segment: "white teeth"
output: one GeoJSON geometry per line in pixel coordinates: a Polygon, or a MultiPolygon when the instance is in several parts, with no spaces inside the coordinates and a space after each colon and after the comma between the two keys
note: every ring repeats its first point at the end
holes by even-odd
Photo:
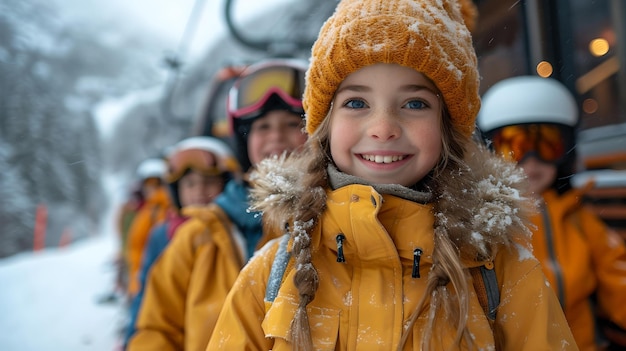
{"type": "Polygon", "coordinates": [[[363,159],[377,163],[390,163],[403,160],[405,156],[399,155],[388,156],[376,155],[367,155],[363,154],[362,157],[363,159]]]}

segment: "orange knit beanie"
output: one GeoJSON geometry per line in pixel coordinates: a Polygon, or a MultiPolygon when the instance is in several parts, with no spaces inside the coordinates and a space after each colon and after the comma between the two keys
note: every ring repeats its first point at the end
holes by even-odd
{"type": "Polygon", "coordinates": [[[471,0],[341,0],[334,13],[324,24],[313,47],[309,69],[307,73],[303,104],[306,115],[306,129],[310,135],[316,130],[328,113],[336,89],[348,75],[366,66],[378,63],[393,63],[412,68],[426,75],[438,88],[457,128],[468,137],[474,130],[475,119],[480,107],[479,86],[479,76],[476,57],[469,29],[474,25],[476,11],[471,0]]]}

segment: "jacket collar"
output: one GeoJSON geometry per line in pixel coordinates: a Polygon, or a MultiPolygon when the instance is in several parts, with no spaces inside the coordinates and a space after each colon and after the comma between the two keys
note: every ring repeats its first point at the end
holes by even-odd
{"type": "Polygon", "coordinates": [[[352,184],[357,184],[370,185],[378,192],[382,194],[390,194],[409,200],[420,203],[427,203],[431,197],[431,193],[417,191],[398,184],[373,184],[361,178],[344,173],[340,171],[333,165],[329,164],[327,168],[328,176],[330,185],[333,190],[352,184]]]}
{"type": "MultiPolygon", "coordinates": [[[[440,189],[435,201],[431,202],[434,219],[432,227],[434,235],[447,235],[457,247],[464,262],[481,262],[492,259],[500,247],[510,247],[519,242],[527,243],[530,237],[530,232],[526,225],[529,215],[536,211],[534,204],[526,195],[526,178],[522,170],[515,165],[492,153],[483,147],[472,142],[466,145],[466,154],[462,164],[458,169],[451,169],[436,177],[434,187],[440,189]]],[[[263,219],[277,225],[290,222],[298,215],[293,209],[309,206],[299,203],[304,191],[316,193],[316,199],[332,208],[327,198],[329,189],[320,189],[308,184],[304,184],[303,161],[295,154],[288,158],[280,158],[266,159],[259,164],[253,179],[255,183],[252,202],[253,208],[263,212],[263,219]]],[[[366,189],[380,195],[373,187],[359,184],[359,189],[366,189]]],[[[341,191],[344,187],[340,187],[332,192],[341,191]]],[[[335,186],[344,185],[333,181],[335,186]]]]}
{"type": "Polygon", "coordinates": [[[321,224],[313,236],[312,246],[315,250],[325,246],[337,255],[337,235],[344,235],[342,244],[346,261],[373,262],[377,264],[391,260],[395,263],[398,256],[410,265],[412,261],[415,248],[422,251],[422,258],[428,261],[432,261],[433,241],[433,229],[434,219],[432,205],[427,205],[404,199],[394,195],[378,193],[372,186],[358,184],[350,184],[335,190],[327,190],[327,210],[321,218],[321,224]]]}

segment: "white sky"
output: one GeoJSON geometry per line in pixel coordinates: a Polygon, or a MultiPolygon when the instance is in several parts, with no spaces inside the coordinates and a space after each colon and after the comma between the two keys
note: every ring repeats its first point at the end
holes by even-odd
{"type": "MultiPolygon", "coordinates": [[[[155,36],[163,39],[164,45],[169,46],[177,44],[183,33],[187,19],[196,0],[55,0],[61,10],[63,16],[67,16],[68,19],[81,21],[90,20],[116,23],[132,23],[132,27],[139,32],[151,33],[155,36]]],[[[202,25],[205,29],[211,21],[211,27],[217,29],[222,28],[222,22],[219,18],[219,14],[214,9],[221,6],[217,0],[206,0],[205,10],[210,10],[202,14],[202,20],[207,23],[202,25]]],[[[175,45],[169,49],[175,49],[175,45]]],[[[208,36],[198,36],[206,38],[208,36]]]]}
{"type": "MultiPolygon", "coordinates": [[[[59,6],[64,16],[73,19],[88,19],[109,20],[121,23],[132,23],[132,27],[139,31],[145,31],[163,39],[163,51],[172,51],[177,50],[192,10],[197,0],[54,0],[59,6]]],[[[227,29],[223,17],[225,0],[204,0],[203,12],[198,18],[198,25],[194,33],[189,53],[192,58],[196,57],[218,38],[224,35],[227,29]]],[[[246,19],[264,8],[290,2],[293,0],[233,0],[236,24],[246,19]]]]}

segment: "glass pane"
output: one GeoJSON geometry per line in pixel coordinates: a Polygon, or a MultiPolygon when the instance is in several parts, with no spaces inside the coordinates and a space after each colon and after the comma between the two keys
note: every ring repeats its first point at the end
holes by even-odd
{"type": "Polygon", "coordinates": [[[581,98],[582,108],[581,128],[584,129],[611,124],[620,123],[619,113],[618,90],[625,88],[619,86],[618,74],[619,68],[619,60],[617,54],[619,39],[612,22],[611,1],[598,1],[576,0],[571,2],[572,10],[572,23],[575,41],[575,71],[577,76],[576,89],[581,98]]]}
{"type": "Polygon", "coordinates": [[[528,69],[528,56],[526,46],[526,38],[524,24],[523,7],[521,2],[517,0],[484,0],[475,2],[478,7],[479,15],[476,28],[473,34],[478,58],[480,72],[482,77],[481,84],[481,94],[498,81],[509,77],[529,74],[528,69]]]}

